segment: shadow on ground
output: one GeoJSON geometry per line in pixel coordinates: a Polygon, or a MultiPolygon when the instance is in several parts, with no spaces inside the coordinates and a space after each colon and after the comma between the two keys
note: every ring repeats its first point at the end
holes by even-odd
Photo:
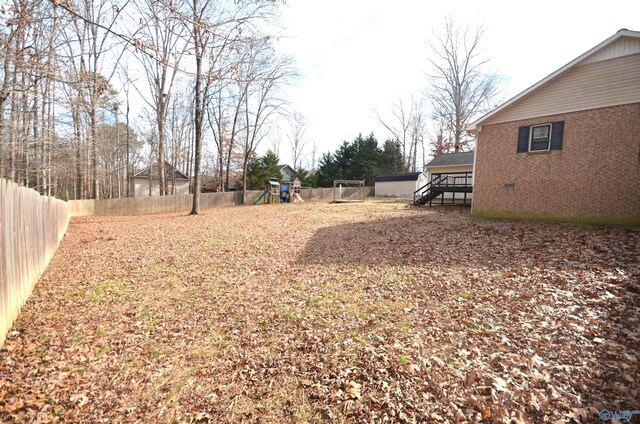
{"type": "MultiPolygon", "coordinates": [[[[546,408],[569,410],[567,418],[580,422],[599,421],[598,412],[604,409],[615,411],[640,409],[640,356],[640,229],[611,226],[581,226],[569,224],[477,219],[458,209],[420,212],[401,217],[344,224],[318,229],[297,257],[300,263],[326,265],[330,269],[347,269],[353,265],[372,269],[383,267],[396,267],[411,271],[414,287],[401,293],[405,298],[421,299],[427,293],[433,299],[438,299],[442,310],[456,309],[459,296],[472,299],[466,311],[477,311],[475,317],[490,329],[483,336],[503,341],[492,347],[479,345],[486,362],[497,352],[507,361],[512,355],[527,358],[528,366],[514,364],[511,375],[514,385],[504,392],[526,389],[529,394],[516,401],[516,394],[503,402],[526,402],[534,420],[544,418],[534,412],[542,404],[547,404],[546,408]],[[526,374],[533,377],[519,379],[513,373],[526,374]]],[[[494,387],[492,396],[500,402],[501,390],[494,387]]],[[[458,311],[450,317],[454,321],[466,315],[458,311]]],[[[459,349],[471,350],[475,346],[461,343],[459,349]]]]}

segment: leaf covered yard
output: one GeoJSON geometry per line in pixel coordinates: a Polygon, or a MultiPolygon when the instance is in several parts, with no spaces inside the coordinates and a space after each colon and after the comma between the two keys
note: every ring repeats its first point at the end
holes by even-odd
{"type": "Polygon", "coordinates": [[[199,216],[163,215],[74,218],[56,255],[28,301],[0,353],[0,421],[141,422],[445,422],[589,422],[598,420],[598,410],[640,410],[640,231],[636,229],[474,219],[464,210],[447,208],[415,209],[401,203],[369,203],[344,205],[312,204],[211,209],[199,216]]]}

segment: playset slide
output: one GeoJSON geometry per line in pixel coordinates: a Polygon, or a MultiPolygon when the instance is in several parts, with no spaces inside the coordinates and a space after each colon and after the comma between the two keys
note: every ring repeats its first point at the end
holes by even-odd
{"type": "Polygon", "coordinates": [[[254,205],[256,205],[259,201],[263,199],[263,197],[269,192],[267,191],[263,191],[263,192],[256,200],[251,203],[254,205]]]}

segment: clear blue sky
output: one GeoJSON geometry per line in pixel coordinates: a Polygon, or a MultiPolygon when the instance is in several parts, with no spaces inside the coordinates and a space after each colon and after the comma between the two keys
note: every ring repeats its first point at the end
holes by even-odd
{"type": "MultiPolygon", "coordinates": [[[[483,41],[484,52],[492,68],[505,78],[503,95],[508,98],[520,92],[613,34],[621,28],[640,30],[640,1],[581,2],[543,1],[517,2],[471,1],[430,2],[415,0],[326,0],[320,1],[288,0],[282,12],[285,37],[279,43],[279,50],[295,56],[301,75],[299,79],[289,90],[292,105],[308,117],[307,139],[317,143],[319,152],[333,151],[343,140],[351,140],[360,132],[367,133],[373,131],[380,141],[388,136],[375,117],[376,110],[384,116],[398,96],[421,95],[427,84],[427,41],[441,29],[445,17],[451,15],[459,25],[483,25],[486,31],[483,41]]],[[[287,141],[283,139],[280,152],[282,161],[286,163],[289,159],[287,141]]],[[[261,150],[270,146],[266,141],[261,150]]]]}

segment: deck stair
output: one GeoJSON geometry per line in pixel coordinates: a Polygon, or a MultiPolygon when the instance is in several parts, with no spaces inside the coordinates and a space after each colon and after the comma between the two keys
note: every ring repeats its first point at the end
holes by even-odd
{"type": "Polygon", "coordinates": [[[451,200],[451,204],[456,203],[456,193],[463,193],[462,198],[458,196],[458,200],[463,200],[463,204],[467,205],[467,195],[473,191],[472,182],[472,172],[456,172],[458,173],[437,174],[433,174],[430,181],[415,191],[413,200],[413,204],[422,206],[427,204],[432,205],[434,199],[440,198],[441,204],[445,204],[445,197],[444,193],[452,193],[451,200]]]}

